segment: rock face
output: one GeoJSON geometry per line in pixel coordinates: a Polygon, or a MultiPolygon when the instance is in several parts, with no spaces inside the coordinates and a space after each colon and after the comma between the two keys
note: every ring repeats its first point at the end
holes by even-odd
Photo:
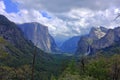
{"type": "Polygon", "coordinates": [[[93,44],[95,44],[96,41],[101,39],[105,36],[108,31],[109,30],[103,27],[95,28],[93,27],[88,35],[86,35],[82,36],[78,43],[78,47],[76,53],[76,54],[80,55],[78,54],[83,54],[88,55],[92,52],[93,44]]]}
{"type": "Polygon", "coordinates": [[[119,40],[120,42],[120,27],[118,27],[114,29],[109,29],[106,35],[102,38],[98,40],[93,42],[92,46],[94,53],[96,50],[103,49],[109,47],[114,44],[120,44],[119,40]]]}
{"type": "Polygon", "coordinates": [[[35,22],[31,23],[27,23],[18,25],[20,26],[18,27],[22,29],[21,30],[24,32],[24,36],[30,40],[39,48],[47,52],[54,52],[58,51],[57,45],[56,44],[53,38],[49,33],[48,31],[48,27],[47,27],[35,22]]]}
{"type": "MultiPolygon", "coordinates": [[[[32,57],[34,49],[34,46],[32,42],[28,40],[26,40],[28,39],[24,37],[23,33],[19,27],[13,22],[9,21],[5,16],[1,15],[0,16],[0,40],[2,40],[2,46],[4,46],[4,49],[2,49],[6,52],[11,53],[9,54],[15,57],[15,58],[18,57],[22,56],[22,59],[24,56],[24,58],[28,57],[32,57]],[[3,43],[4,40],[4,45],[3,43]]],[[[47,56],[49,54],[47,54],[39,49],[37,48],[36,48],[38,52],[37,56],[39,56],[37,57],[44,56],[40,58],[42,58],[47,56]],[[45,54],[40,54],[43,53],[45,54]]]]}
{"type": "MultiPolygon", "coordinates": [[[[50,69],[51,70],[48,69],[51,64],[53,64],[54,61],[51,55],[44,52],[38,48],[34,46],[32,42],[28,40],[24,37],[23,33],[19,27],[18,29],[18,26],[14,23],[8,20],[5,16],[1,15],[0,16],[0,65],[5,65],[3,66],[10,68],[8,69],[13,69],[18,70],[15,68],[21,68],[21,66],[28,65],[32,66],[33,56],[34,53],[36,53],[36,58],[35,56],[36,62],[38,67],[40,67],[39,69],[41,73],[48,73],[48,74],[46,75],[51,75],[51,74],[47,72],[50,72],[52,70],[50,69]],[[39,65],[41,66],[38,66],[39,65]]],[[[39,70],[35,68],[34,70],[37,71],[39,70]]],[[[16,77],[17,80],[20,77],[16,77]]],[[[39,78],[43,80],[45,79],[42,79],[42,77],[39,78]]],[[[27,69],[29,69],[28,66],[27,69]]],[[[3,72],[2,74],[4,74],[3,72]]],[[[3,78],[4,80],[4,77],[3,78]]]]}
{"type": "Polygon", "coordinates": [[[80,36],[77,36],[73,37],[65,41],[60,48],[62,52],[70,53],[74,53],[75,52],[77,48],[78,42],[80,40],[80,36]]]}
{"type": "Polygon", "coordinates": [[[29,41],[28,43],[27,39],[24,38],[22,31],[18,28],[16,24],[8,20],[5,16],[1,15],[0,16],[0,37],[2,37],[10,43],[16,47],[21,49],[22,48],[26,49],[27,47],[29,50],[29,41]]]}

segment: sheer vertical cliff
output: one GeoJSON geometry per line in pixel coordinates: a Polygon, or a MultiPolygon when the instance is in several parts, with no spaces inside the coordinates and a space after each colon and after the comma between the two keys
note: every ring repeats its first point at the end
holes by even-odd
{"type": "Polygon", "coordinates": [[[47,52],[56,52],[58,49],[56,44],[52,36],[49,34],[48,27],[35,22],[31,22],[33,23],[29,23],[19,24],[19,29],[20,27],[23,32],[24,32],[24,36],[30,40],[39,48],[47,52]]]}

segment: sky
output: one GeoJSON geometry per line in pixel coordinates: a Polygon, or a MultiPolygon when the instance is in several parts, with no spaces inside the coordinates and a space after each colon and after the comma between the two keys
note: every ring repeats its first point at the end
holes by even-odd
{"type": "Polygon", "coordinates": [[[120,4],[119,6],[120,0],[0,0],[0,14],[2,14],[6,16],[7,18],[16,23],[36,22],[38,22],[44,25],[48,26],[50,34],[57,40],[65,40],[73,36],[83,35],[87,33],[89,33],[90,28],[93,27],[103,26],[107,28],[112,28],[116,27],[120,25],[120,18],[116,19],[118,20],[113,21],[116,16],[120,13],[120,4]]]}

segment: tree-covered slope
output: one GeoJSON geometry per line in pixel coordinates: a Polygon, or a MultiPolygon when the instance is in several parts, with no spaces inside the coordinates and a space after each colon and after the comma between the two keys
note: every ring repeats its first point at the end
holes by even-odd
{"type": "Polygon", "coordinates": [[[33,57],[33,53],[35,53],[35,47],[36,49],[35,69],[35,75],[34,73],[35,80],[49,80],[52,74],[57,76],[59,72],[56,71],[59,71],[59,64],[50,54],[46,53],[33,45],[33,43],[25,38],[22,31],[19,29],[15,23],[8,20],[5,16],[1,15],[0,16],[0,79],[3,80],[30,80],[31,78],[32,63],[33,57]]]}

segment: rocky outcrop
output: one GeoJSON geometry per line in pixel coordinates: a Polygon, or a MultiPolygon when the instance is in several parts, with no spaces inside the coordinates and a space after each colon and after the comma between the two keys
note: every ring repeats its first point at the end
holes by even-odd
{"type": "Polygon", "coordinates": [[[109,30],[103,27],[95,28],[93,27],[89,33],[90,34],[82,36],[78,43],[78,47],[76,53],[77,55],[82,54],[89,55],[92,51],[93,45],[97,40],[101,39],[105,36],[108,31],[109,30]]]}
{"type": "Polygon", "coordinates": [[[18,28],[16,24],[8,20],[5,16],[1,15],[0,16],[0,37],[2,37],[10,43],[16,47],[22,50],[22,47],[24,49],[29,48],[27,49],[31,48],[29,46],[29,41],[26,41],[28,40],[24,38],[22,31],[18,28]]]}
{"type": "Polygon", "coordinates": [[[98,40],[93,42],[92,47],[94,52],[97,50],[106,48],[111,46],[112,45],[118,43],[116,44],[120,44],[119,40],[120,42],[120,27],[118,27],[114,29],[109,29],[106,35],[102,38],[98,40]]]}
{"type": "Polygon", "coordinates": [[[57,45],[56,44],[53,38],[49,33],[48,31],[48,27],[35,22],[31,22],[33,23],[27,23],[21,24],[20,23],[19,28],[22,28],[20,29],[24,32],[24,36],[33,42],[34,44],[35,45],[39,48],[47,52],[54,52],[58,51],[57,45]]]}
{"type": "MultiPolygon", "coordinates": [[[[23,56],[21,57],[26,56],[32,56],[34,48],[34,47],[33,43],[29,41],[24,37],[23,33],[19,27],[18,29],[18,27],[15,23],[8,20],[5,16],[1,15],[0,16],[0,36],[2,40],[5,40],[5,45],[4,43],[5,49],[4,47],[5,51],[6,51],[11,54],[15,56],[16,57],[18,57],[23,56]]],[[[39,51],[42,51],[38,49],[36,49],[39,51]]]]}
{"type": "MultiPolygon", "coordinates": [[[[33,58],[35,58],[36,65],[41,68],[38,69],[40,70],[42,74],[43,73],[46,71],[47,75],[49,75],[51,74],[47,72],[51,71],[51,69],[49,70],[48,69],[51,64],[53,64],[54,61],[52,56],[51,55],[46,53],[33,45],[33,43],[25,38],[22,31],[21,30],[15,23],[8,20],[5,16],[1,15],[0,16],[0,65],[4,65],[4,67],[8,67],[6,68],[17,70],[16,68],[22,68],[22,66],[27,65],[32,66],[33,56],[33,54],[37,55],[33,58]]],[[[36,69],[38,68],[34,69],[35,71],[39,71],[36,69]]],[[[15,78],[17,79],[20,77],[16,78],[18,77],[15,78]]],[[[27,67],[26,67],[26,68],[30,69],[27,67]]],[[[4,80],[4,77],[3,78],[4,80]]]]}

